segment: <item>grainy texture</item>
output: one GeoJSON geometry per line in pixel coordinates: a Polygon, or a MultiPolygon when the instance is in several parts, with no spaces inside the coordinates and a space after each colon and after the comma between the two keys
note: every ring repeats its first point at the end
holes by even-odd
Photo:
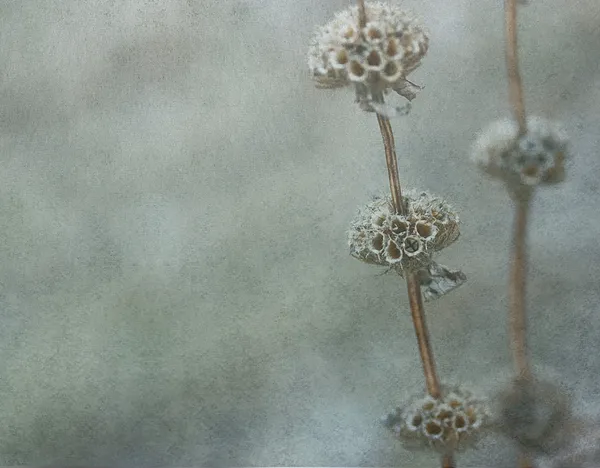
{"type": "MultiPolygon", "coordinates": [[[[350,3],[341,1],[272,0],[203,2],[173,0],[168,2],[51,0],[44,2],[4,2],[0,9],[0,158],[0,317],[0,465],[43,464],[146,466],[438,466],[438,455],[406,452],[381,424],[378,418],[425,388],[406,295],[396,276],[350,258],[345,233],[357,207],[388,190],[385,163],[376,121],[357,107],[351,90],[315,90],[304,60],[313,29],[350,3]]],[[[410,1],[405,5],[421,17],[431,33],[431,48],[411,80],[425,87],[414,100],[410,116],[392,121],[403,187],[429,190],[451,200],[463,221],[460,240],[439,255],[439,262],[463,270],[470,282],[426,308],[440,378],[487,389],[512,373],[506,334],[506,286],[512,210],[502,183],[484,178],[469,160],[469,147],[484,124],[509,115],[504,65],[502,1],[410,1]]],[[[532,205],[528,289],[530,345],[534,365],[551,368],[568,384],[579,412],[599,414],[600,356],[593,351],[599,335],[599,174],[600,42],[598,1],[580,0],[575,8],[562,0],[532,1],[519,12],[521,63],[528,112],[563,121],[570,137],[573,157],[564,185],[540,188],[532,205]]],[[[487,438],[478,450],[457,455],[456,467],[514,467],[516,455],[506,440],[487,438]]]]}

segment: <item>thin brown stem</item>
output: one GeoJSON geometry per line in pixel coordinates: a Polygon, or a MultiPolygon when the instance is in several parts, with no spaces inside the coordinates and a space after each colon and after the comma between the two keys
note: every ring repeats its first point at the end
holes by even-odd
{"type": "MultiPolygon", "coordinates": [[[[428,393],[435,398],[439,398],[441,394],[440,385],[436,370],[435,361],[429,339],[429,335],[426,323],[420,284],[416,273],[406,273],[406,280],[412,318],[415,329],[425,377],[428,393]]],[[[388,118],[377,114],[378,123],[383,137],[392,201],[396,213],[405,214],[406,209],[403,201],[398,172],[398,167],[392,128],[388,118]]],[[[378,102],[383,102],[383,98],[380,94],[374,97],[378,102]]]]}
{"type": "MultiPolygon", "coordinates": [[[[516,204],[515,214],[511,264],[509,286],[510,307],[509,312],[509,325],[511,346],[517,379],[531,379],[532,375],[528,356],[526,336],[527,325],[526,308],[527,236],[527,225],[532,189],[528,187],[520,187],[512,194],[516,204]]],[[[509,86],[509,97],[514,117],[517,122],[520,136],[526,135],[527,130],[526,115],[522,82],[519,70],[517,32],[517,0],[505,0],[506,62],[509,86]]],[[[521,453],[518,464],[520,468],[532,468],[531,462],[525,455],[521,453]]]]}
{"type": "Polygon", "coordinates": [[[365,7],[364,0],[358,0],[357,3],[358,3],[359,21],[359,26],[361,29],[365,27],[367,22],[366,11],[365,7]]]}
{"type": "Polygon", "coordinates": [[[406,273],[406,280],[410,306],[412,318],[415,330],[425,378],[428,393],[434,398],[441,398],[441,390],[439,380],[437,375],[435,362],[429,339],[429,335],[426,323],[419,280],[415,273],[406,273]]]}
{"type": "Polygon", "coordinates": [[[454,459],[453,455],[451,454],[444,454],[442,460],[442,468],[455,468],[454,459]]]}
{"type": "Polygon", "coordinates": [[[526,116],[523,92],[523,88],[519,70],[518,55],[517,30],[517,0],[505,0],[505,24],[506,46],[506,63],[508,76],[510,101],[514,116],[519,126],[519,134],[523,136],[526,132],[526,116]]]}
{"type": "Polygon", "coordinates": [[[377,117],[380,129],[383,139],[390,186],[393,206],[396,213],[401,214],[405,214],[405,207],[403,201],[400,182],[399,179],[397,157],[395,149],[395,144],[392,130],[389,119],[378,114],[377,117]]]}
{"type": "MultiPolygon", "coordinates": [[[[441,388],[437,374],[434,356],[431,348],[425,316],[420,283],[416,273],[406,273],[405,275],[412,319],[414,325],[428,393],[435,398],[441,398],[441,388]]],[[[392,200],[395,212],[399,214],[405,214],[406,210],[402,196],[398,172],[398,167],[392,128],[388,118],[377,114],[378,121],[384,144],[392,200]]],[[[442,468],[454,468],[452,455],[445,455],[441,462],[442,468]]],[[[383,103],[383,97],[379,95],[374,98],[383,103]]]]}
{"type": "Polygon", "coordinates": [[[526,283],[527,261],[527,227],[532,189],[527,186],[514,196],[515,204],[515,215],[512,248],[512,253],[509,286],[509,298],[510,302],[509,321],[510,339],[517,378],[531,378],[531,371],[528,357],[526,335],[526,283]]]}

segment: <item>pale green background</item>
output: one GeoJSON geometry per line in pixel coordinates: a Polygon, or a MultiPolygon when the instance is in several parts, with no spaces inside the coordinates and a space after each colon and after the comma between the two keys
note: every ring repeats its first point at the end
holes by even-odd
{"type": "MultiPolygon", "coordinates": [[[[312,30],[350,3],[342,0],[186,1],[99,0],[9,1],[0,2],[0,313],[0,464],[36,464],[172,466],[297,465],[435,467],[436,456],[408,453],[380,425],[377,419],[424,387],[405,289],[398,277],[349,257],[345,232],[358,207],[386,189],[387,177],[375,116],[359,111],[351,90],[317,91],[309,79],[305,57],[312,30]]],[[[476,133],[490,120],[509,115],[503,56],[502,2],[498,0],[411,0],[404,3],[423,18],[431,33],[431,50],[412,79],[426,88],[415,101],[411,116],[393,122],[404,184],[446,196],[463,218],[462,239],[438,257],[443,264],[463,269],[471,280],[463,288],[426,308],[441,377],[497,391],[496,380],[511,370],[505,327],[508,241],[512,219],[511,206],[502,186],[481,176],[468,160],[468,149],[476,133]]],[[[530,337],[534,362],[565,380],[579,412],[600,413],[599,231],[600,3],[596,0],[533,0],[521,10],[522,65],[528,110],[563,121],[572,139],[573,158],[566,183],[537,193],[531,225],[530,337]]],[[[514,452],[505,439],[485,438],[480,449],[458,458],[460,467],[514,467],[514,452]]]]}

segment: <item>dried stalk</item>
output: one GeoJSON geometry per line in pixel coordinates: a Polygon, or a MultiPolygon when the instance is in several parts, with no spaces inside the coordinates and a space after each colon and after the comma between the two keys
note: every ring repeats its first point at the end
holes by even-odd
{"type": "MultiPolygon", "coordinates": [[[[400,182],[395,149],[395,144],[392,130],[389,119],[377,114],[377,117],[380,129],[383,139],[390,186],[393,206],[396,213],[403,215],[406,211],[403,201],[400,182]]],[[[383,103],[383,98],[378,96],[379,100],[383,103]]]]}
{"type": "MultiPolygon", "coordinates": [[[[523,378],[531,378],[531,372],[527,355],[526,336],[526,274],[527,254],[526,247],[527,223],[532,189],[522,185],[511,192],[516,205],[509,286],[510,307],[509,316],[509,327],[514,360],[517,376],[523,378]]],[[[517,0],[505,0],[506,52],[506,57],[509,87],[509,95],[514,116],[518,123],[520,136],[527,131],[522,82],[520,77],[518,63],[517,36],[517,0]]]]}
{"type": "MultiPolygon", "coordinates": [[[[509,287],[510,308],[509,313],[509,326],[512,350],[517,379],[532,379],[531,370],[528,357],[526,335],[527,326],[526,317],[527,226],[532,191],[531,187],[520,187],[512,193],[516,205],[515,214],[509,287]]],[[[517,0],[505,0],[506,63],[509,85],[509,98],[513,113],[519,128],[519,137],[527,133],[526,115],[522,82],[519,70],[517,32],[517,0]]],[[[519,468],[532,468],[531,462],[526,455],[521,454],[518,463],[519,468]]]]}
{"type": "Polygon", "coordinates": [[[526,284],[527,262],[527,225],[532,191],[528,186],[515,197],[515,214],[512,247],[512,254],[509,285],[509,302],[510,306],[509,319],[509,326],[514,365],[518,379],[531,379],[531,371],[528,357],[526,335],[526,284]]]}
{"type": "MultiPolygon", "coordinates": [[[[428,392],[433,398],[441,398],[441,389],[436,370],[435,361],[431,347],[425,316],[420,283],[416,273],[406,273],[405,275],[412,318],[416,334],[428,392]]],[[[406,213],[406,209],[402,196],[394,138],[392,128],[388,118],[377,113],[377,119],[383,140],[394,212],[402,215],[406,213]]],[[[358,0],[359,25],[362,29],[366,24],[367,20],[364,0],[358,0]]],[[[453,458],[451,454],[443,455],[441,464],[443,468],[454,468],[453,458]]],[[[383,104],[384,100],[382,93],[373,94],[373,100],[383,104]]]]}
{"type": "Polygon", "coordinates": [[[526,115],[524,101],[523,90],[518,61],[517,26],[517,0],[505,0],[505,25],[506,47],[506,61],[509,85],[509,96],[514,115],[519,127],[519,134],[523,136],[526,132],[526,115]]]}
{"type": "MultiPolygon", "coordinates": [[[[405,275],[412,318],[416,335],[428,393],[435,398],[441,398],[441,389],[436,370],[435,361],[431,347],[425,316],[420,283],[416,273],[407,273],[405,275]]],[[[398,172],[397,158],[392,129],[388,118],[377,114],[377,118],[383,139],[393,204],[395,212],[403,215],[406,211],[402,196],[398,172]]],[[[445,455],[442,459],[442,468],[454,468],[452,455],[445,455]]],[[[373,98],[383,104],[383,96],[379,95],[373,98]]]]}
{"type": "Polygon", "coordinates": [[[455,468],[454,459],[452,455],[453,454],[445,454],[442,459],[442,468],[455,468]]]}
{"type": "MultiPolygon", "coordinates": [[[[420,283],[415,272],[405,274],[411,312],[416,334],[428,392],[433,397],[438,399],[441,395],[440,386],[426,324],[420,283]]],[[[393,206],[396,213],[405,215],[406,209],[403,200],[399,178],[397,158],[393,133],[389,119],[377,113],[377,118],[383,140],[393,206]]],[[[383,104],[383,97],[381,93],[373,95],[373,100],[383,104]]]]}
{"type": "Polygon", "coordinates": [[[415,273],[406,273],[406,280],[410,306],[412,318],[415,329],[426,382],[427,390],[432,397],[437,399],[441,397],[441,390],[439,380],[437,375],[435,361],[431,347],[425,317],[421,291],[419,281],[415,273]]]}

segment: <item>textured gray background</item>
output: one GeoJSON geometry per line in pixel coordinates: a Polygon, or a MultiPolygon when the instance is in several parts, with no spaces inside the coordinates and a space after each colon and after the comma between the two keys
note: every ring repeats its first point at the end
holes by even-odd
{"type": "MultiPolygon", "coordinates": [[[[304,58],[313,29],[350,2],[302,0],[165,0],[0,2],[0,309],[0,464],[232,465],[437,466],[436,456],[408,453],[379,425],[378,418],[424,387],[404,286],[397,277],[348,257],[345,231],[357,208],[388,188],[381,142],[374,116],[357,110],[351,90],[317,91],[309,79],[304,58]]],[[[412,79],[425,86],[409,117],[394,122],[403,184],[443,195],[457,207],[464,222],[460,241],[438,257],[442,263],[465,270],[470,283],[426,309],[441,377],[469,384],[492,391],[511,369],[505,331],[507,258],[512,208],[501,184],[484,179],[469,163],[467,153],[476,132],[490,120],[507,115],[501,0],[411,0],[404,3],[423,18],[431,33],[431,50],[412,79]]],[[[532,355],[547,375],[558,375],[572,393],[578,412],[600,413],[599,227],[600,5],[597,0],[533,0],[521,12],[522,65],[528,110],[563,121],[572,138],[573,159],[566,184],[537,192],[531,228],[530,310],[532,355]]],[[[489,437],[475,450],[459,458],[459,466],[515,466],[508,441],[489,437]]]]}

